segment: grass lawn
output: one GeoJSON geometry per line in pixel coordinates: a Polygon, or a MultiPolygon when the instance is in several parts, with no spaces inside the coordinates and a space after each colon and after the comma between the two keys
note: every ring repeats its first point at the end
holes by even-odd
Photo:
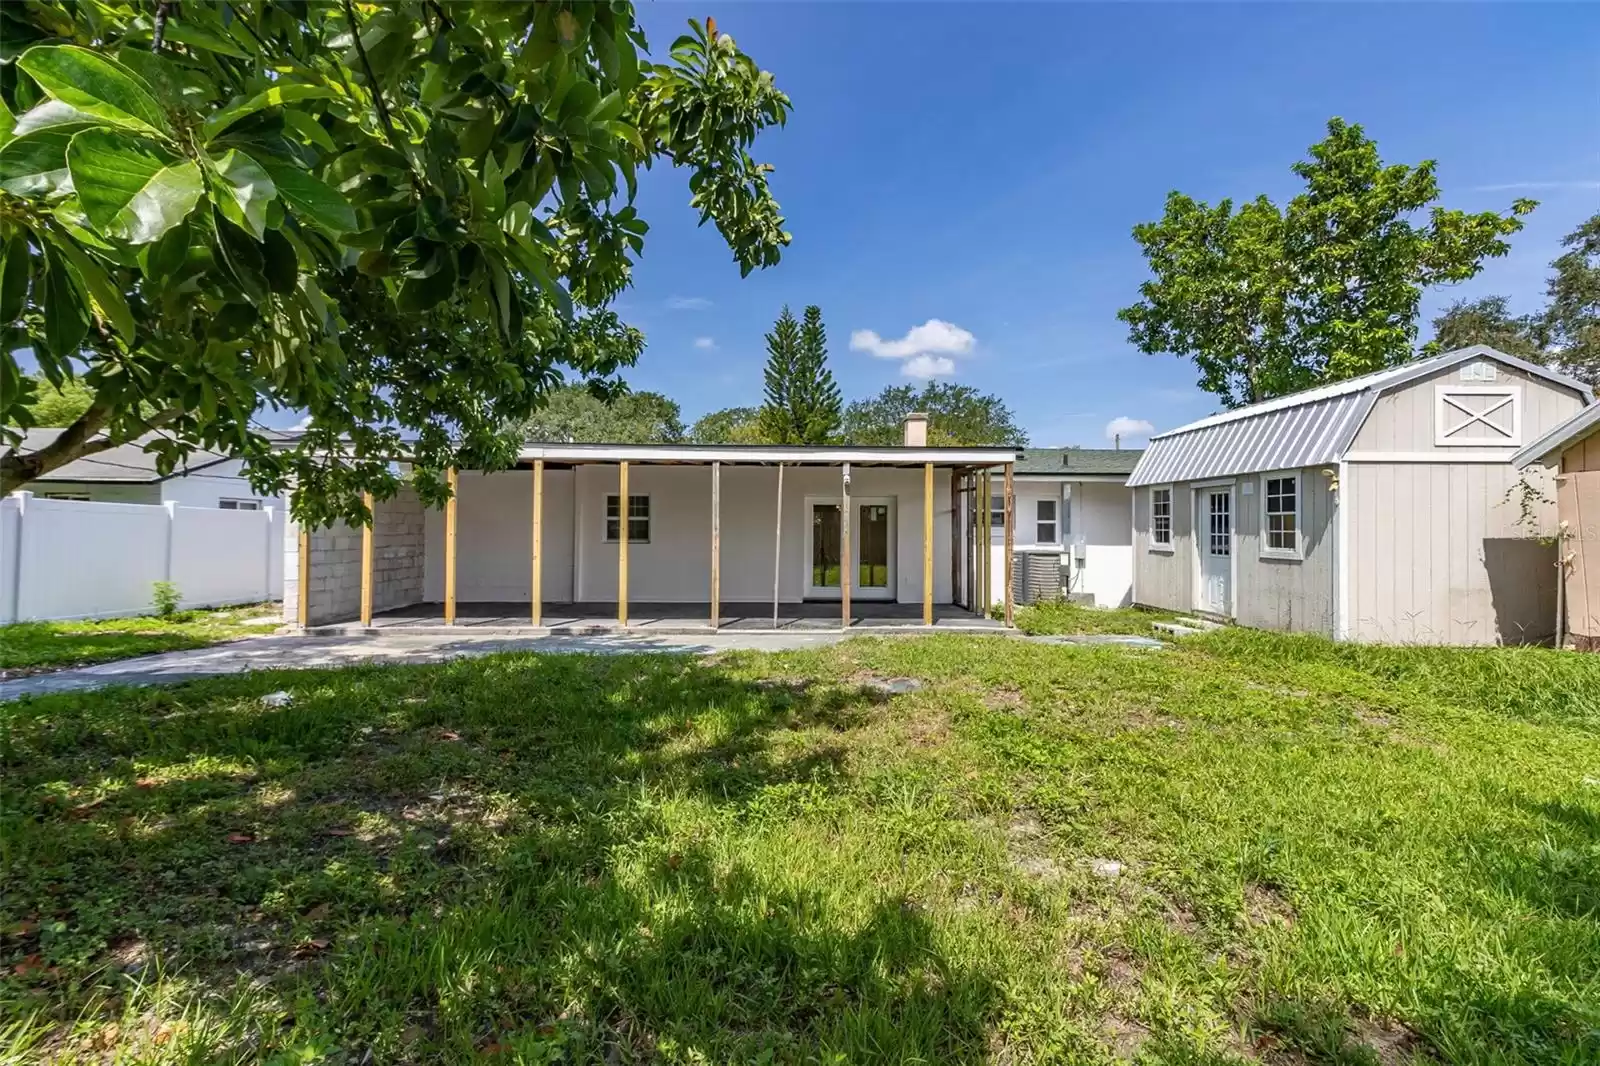
{"type": "Polygon", "coordinates": [[[500,656],[445,664],[248,675],[169,688],[48,696],[5,705],[0,918],[0,1058],[199,1062],[1107,1063],[1119,1059],[1178,1064],[1596,1063],[1600,1058],[1600,658],[1542,651],[1373,650],[1228,629],[1153,652],[958,636],[865,640],[780,656],[500,656]]]}
{"type": "Polygon", "coordinates": [[[247,619],[277,614],[277,605],[263,604],[212,611],[184,611],[168,617],[148,616],[91,621],[26,622],[0,626],[0,677],[16,676],[167,651],[184,650],[271,631],[271,626],[244,624],[247,619]]]}
{"type": "Polygon", "coordinates": [[[1015,608],[1015,621],[1018,628],[1030,634],[1110,634],[1162,636],[1152,629],[1152,623],[1171,621],[1180,616],[1169,612],[1139,607],[1111,609],[1082,605],[1064,601],[1056,601],[1015,608]]]}

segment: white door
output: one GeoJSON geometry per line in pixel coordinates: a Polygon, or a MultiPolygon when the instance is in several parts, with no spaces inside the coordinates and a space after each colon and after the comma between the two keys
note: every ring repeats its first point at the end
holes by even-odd
{"type": "Polygon", "coordinates": [[[1231,487],[1199,489],[1199,512],[1203,523],[1198,531],[1197,546],[1200,556],[1200,582],[1197,609],[1210,614],[1230,617],[1233,613],[1232,605],[1233,491],[1231,487]]]}
{"type": "MultiPolygon", "coordinates": [[[[851,594],[856,600],[894,599],[893,502],[890,498],[858,498],[851,501],[851,594]]],[[[841,501],[835,500],[808,500],[805,596],[810,599],[837,599],[841,597],[841,501]]]]}

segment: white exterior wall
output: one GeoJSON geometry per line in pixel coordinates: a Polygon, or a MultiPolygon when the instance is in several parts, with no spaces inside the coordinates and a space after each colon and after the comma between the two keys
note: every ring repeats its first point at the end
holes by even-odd
{"type": "Polygon", "coordinates": [[[162,505],[61,501],[19,492],[0,501],[0,622],[133,616],[152,611],[154,582],[171,580],[179,589],[182,608],[273,600],[282,584],[282,510],[244,512],[162,505]]]}
{"type": "Polygon", "coordinates": [[[160,483],[107,483],[36,481],[29,486],[36,498],[48,498],[71,495],[87,495],[90,502],[159,505],[162,501],[160,483]]]}
{"type": "MultiPolygon", "coordinates": [[[[711,529],[711,467],[630,465],[629,493],[651,499],[651,536],[648,543],[629,543],[629,601],[634,602],[709,602],[711,529]]],[[[457,520],[457,601],[526,602],[530,599],[532,474],[525,469],[489,474],[461,474],[457,520]]],[[[544,598],[546,602],[607,602],[617,597],[618,545],[604,541],[605,495],[617,493],[618,466],[592,464],[565,471],[547,471],[544,490],[544,598]]],[[[724,603],[771,602],[773,594],[777,468],[723,465],[721,477],[721,596],[724,603]]],[[[894,498],[894,598],[903,604],[922,601],[923,468],[852,467],[851,496],[894,498]]],[[[803,600],[809,560],[806,554],[807,500],[839,498],[842,472],[839,467],[788,467],[784,469],[779,599],[786,603],[803,600]]],[[[938,603],[951,602],[949,470],[935,469],[934,596],[938,603]]],[[[443,599],[444,545],[442,512],[427,514],[425,589],[430,602],[443,599]]]]}
{"type": "Polygon", "coordinates": [[[217,508],[221,499],[254,500],[260,508],[272,507],[281,511],[286,509],[284,500],[278,497],[265,497],[256,493],[242,474],[244,461],[233,459],[207,466],[186,475],[176,475],[159,483],[161,502],[173,502],[185,507],[217,508]]]}
{"type": "MultiPolygon", "coordinates": [[[[1083,566],[1075,565],[1071,592],[1093,595],[1097,607],[1121,607],[1132,601],[1132,521],[1129,489],[1122,484],[1019,477],[1014,478],[1016,517],[1014,548],[1018,553],[1035,549],[1073,555],[1080,545],[1083,550],[1083,566]],[[1057,541],[1045,543],[1037,539],[1037,502],[1043,499],[1064,500],[1066,505],[1058,507],[1057,541]]],[[[1004,602],[1004,530],[997,527],[991,529],[992,601],[997,604],[1004,602]]],[[[995,501],[1003,501],[1004,478],[996,477],[992,486],[995,501]]]]}

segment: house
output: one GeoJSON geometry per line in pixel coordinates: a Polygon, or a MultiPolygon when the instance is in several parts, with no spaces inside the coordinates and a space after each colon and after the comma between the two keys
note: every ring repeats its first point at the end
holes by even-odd
{"type": "MultiPolygon", "coordinates": [[[[186,507],[211,507],[233,510],[253,510],[279,506],[279,498],[257,495],[243,475],[243,461],[213,452],[193,451],[181,469],[164,476],[157,469],[155,455],[142,449],[149,436],[71,461],[28,484],[35,496],[47,499],[144,504],[174,503],[186,507]]],[[[63,429],[35,429],[27,431],[19,451],[34,452],[52,442],[63,429]]]]}
{"type": "Polygon", "coordinates": [[[1519,451],[1513,462],[1520,469],[1535,467],[1547,470],[1554,464],[1556,485],[1558,550],[1565,576],[1563,601],[1565,628],[1560,634],[1563,644],[1570,642],[1581,650],[1600,650],[1600,405],[1592,405],[1519,451]]]}
{"type": "Polygon", "coordinates": [[[1004,550],[997,572],[970,505],[989,473],[1010,470],[1019,456],[1009,447],[926,447],[926,417],[907,419],[905,445],[893,447],[807,447],[714,445],[527,444],[512,470],[451,472],[454,495],[443,511],[424,509],[411,491],[376,503],[371,527],[298,531],[287,539],[285,613],[311,627],[349,623],[365,628],[465,625],[559,630],[768,628],[908,625],[998,627],[972,606],[986,602],[985,589],[1006,589],[1004,550]]]}
{"type": "MultiPolygon", "coordinates": [[[[1015,540],[1017,584],[1014,594],[1019,602],[1066,596],[1103,607],[1122,607],[1130,603],[1132,590],[1131,492],[1126,483],[1143,451],[1134,449],[1022,448],[1014,470],[1016,519],[1015,540]]],[[[993,567],[999,570],[1004,550],[1003,478],[995,478],[992,486],[991,551],[995,556],[993,567]]],[[[1003,597],[1003,590],[995,589],[995,603],[1003,597]]]]}
{"type": "Polygon", "coordinates": [[[1531,470],[1526,481],[1513,460],[1523,445],[1548,433],[1593,402],[1586,386],[1556,372],[1483,346],[1475,346],[1213,416],[1153,437],[1133,474],[1134,601],[1154,607],[1196,612],[1253,626],[1367,641],[1466,644],[1510,643],[1548,638],[1555,628],[1555,548],[1536,537],[1555,521],[1548,474],[1531,470]]]}

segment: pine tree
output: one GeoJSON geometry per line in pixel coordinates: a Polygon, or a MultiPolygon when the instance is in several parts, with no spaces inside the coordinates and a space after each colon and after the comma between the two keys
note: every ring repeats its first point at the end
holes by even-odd
{"type": "Polygon", "coordinates": [[[785,305],[771,332],[766,335],[768,359],[764,372],[764,401],[759,418],[763,436],[774,443],[797,445],[822,445],[833,439],[842,421],[842,404],[839,389],[826,365],[826,333],[819,306],[806,307],[803,326],[785,305]]]}

